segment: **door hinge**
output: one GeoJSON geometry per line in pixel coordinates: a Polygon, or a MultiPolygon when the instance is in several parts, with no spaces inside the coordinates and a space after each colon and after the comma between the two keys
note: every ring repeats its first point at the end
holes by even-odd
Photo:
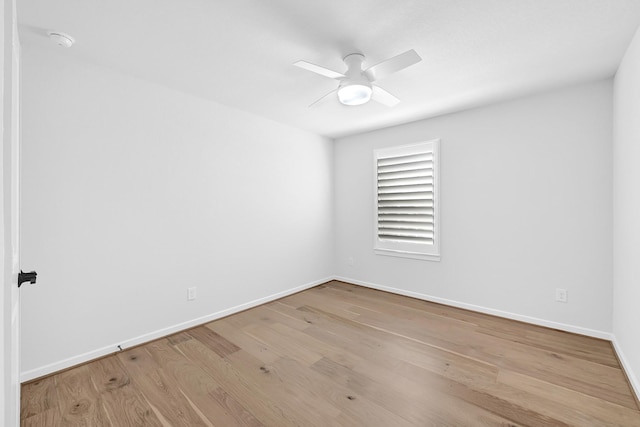
{"type": "Polygon", "coordinates": [[[30,282],[31,284],[35,284],[36,282],[37,273],[35,271],[27,272],[20,271],[19,275],[18,276],[18,287],[19,287],[25,282],[30,282]]]}

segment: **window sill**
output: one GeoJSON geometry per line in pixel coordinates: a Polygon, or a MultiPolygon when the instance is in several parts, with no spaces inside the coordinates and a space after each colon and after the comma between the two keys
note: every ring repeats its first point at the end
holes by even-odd
{"type": "Polygon", "coordinates": [[[440,262],[440,254],[426,254],[404,251],[393,250],[374,248],[374,253],[378,255],[399,257],[404,258],[414,259],[427,261],[440,262]]]}

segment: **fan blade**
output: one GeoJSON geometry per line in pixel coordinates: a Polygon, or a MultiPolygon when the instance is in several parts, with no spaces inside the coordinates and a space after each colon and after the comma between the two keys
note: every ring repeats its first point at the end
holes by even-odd
{"type": "Polygon", "coordinates": [[[334,79],[338,79],[346,77],[345,75],[323,67],[304,61],[298,61],[293,64],[298,67],[321,75],[327,77],[334,79]]]}
{"type": "Polygon", "coordinates": [[[335,89],[320,98],[311,104],[310,104],[308,108],[314,107],[314,106],[319,104],[326,100],[330,95],[337,93],[338,89],[335,89]]]}
{"type": "Polygon", "coordinates": [[[378,86],[373,85],[372,88],[373,91],[372,96],[373,100],[389,107],[393,107],[401,101],[399,99],[384,89],[378,86]]]}
{"type": "Polygon", "coordinates": [[[410,50],[372,66],[365,70],[364,73],[371,82],[384,78],[391,74],[415,64],[421,60],[421,57],[412,49],[410,50]]]}

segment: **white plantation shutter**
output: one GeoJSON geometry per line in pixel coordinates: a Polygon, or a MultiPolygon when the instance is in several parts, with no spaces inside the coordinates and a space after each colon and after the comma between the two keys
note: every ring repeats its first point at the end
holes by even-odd
{"type": "Polygon", "coordinates": [[[375,155],[376,210],[375,214],[376,234],[376,253],[423,259],[438,260],[439,256],[437,201],[438,141],[431,141],[426,143],[376,150],[375,155]]]}

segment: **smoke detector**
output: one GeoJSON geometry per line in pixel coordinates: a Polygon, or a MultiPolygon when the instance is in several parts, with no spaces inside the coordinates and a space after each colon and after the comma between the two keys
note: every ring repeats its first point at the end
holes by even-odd
{"type": "Polygon", "coordinates": [[[60,46],[67,48],[71,47],[75,42],[74,38],[66,34],[59,32],[53,31],[49,31],[47,34],[51,40],[60,46]]]}

